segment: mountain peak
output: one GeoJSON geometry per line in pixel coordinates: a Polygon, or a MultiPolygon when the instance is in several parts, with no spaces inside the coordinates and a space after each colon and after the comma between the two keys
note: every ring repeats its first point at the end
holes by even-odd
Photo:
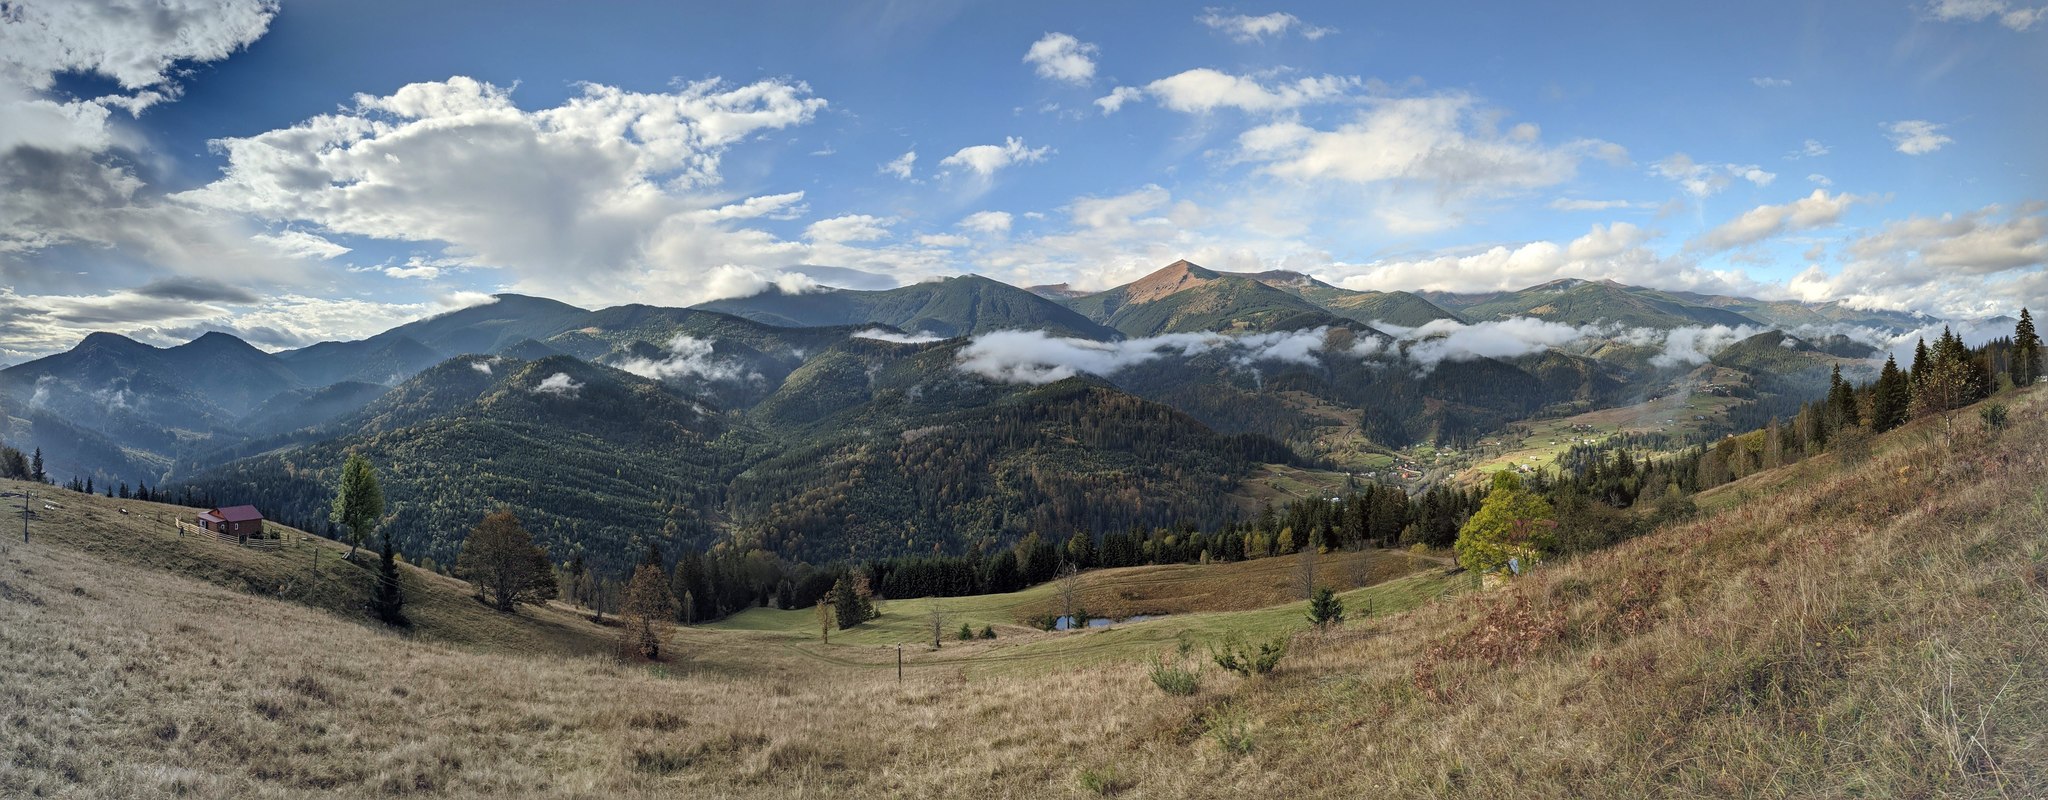
{"type": "Polygon", "coordinates": [[[1155,300],[1217,280],[1220,274],[1185,260],[1179,260],[1128,285],[1128,302],[1140,303],[1155,300]]]}
{"type": "Polygon", "coordinates": [[[186,349],[211,351],[232,350],[258,350],[247,342],[231,334],[218,331],[209,331],[190,341],[173,349],[182,350],[186,349]]]}

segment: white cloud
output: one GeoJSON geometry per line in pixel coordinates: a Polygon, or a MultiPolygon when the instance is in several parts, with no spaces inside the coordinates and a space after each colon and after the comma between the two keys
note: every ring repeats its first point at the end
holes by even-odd
{"type": "Polygon", "coordinates": [[[720,359],[714,356],[715,341],[682,334],[674,337],[667,345],[667,356],[659,360],[644,358],[630,358],[616,365],[619,369],[648,379],[664,381],[687,377],[711,381],[736,382],[764,379],[759,373],[753,371],[742,361],[735,359],[720,359]]]}
{"type": "Polygon", "coordinates": [[[1786,204],[1758,206],[1703,234],[1687,244],[1687,249],[1702,252],[1717,252],[1755,243],[1789,231],[1804,230],[1835,223],[1852,204],[1867,202],[1871,198],[1845,193],[1830,195],[1823,189],[1815,189],[1810,195],[1786,204]]]}
{"type": "Polygon", "coordinates": [[[1649,360],[1653,366],[1668,367],[1703,364],[1729,346],[1763,332],[1764,329],[1748,325],[1735,326],[1716,325],[1679,327],[1661,334],[1663,341],[1663,351],[1649,360]]]}
{"type": "Polygon", "coordinates": [[[1249,112],[1272,112],[1296,108],[1310,104],[1342,100],[1361,83],[1357,78],[1326,75],[1267,85],[1252,77],[1235,75],[1208,68],[1195,68],[1151,82],[1141,90],[1119,87],[1109,96],[1095,101],[1107,112],[1114,111],[1126,102],[1147,95],[1167,109],[1187,113],[1206,113],[1227,107],[1249,112]]]}
{"type": "Polygon", "coordinates": [[[1705,270],[1687,259],[1660,255],[1646,245],[1657,233],[1625,222],[1595,226],[1585,235],[1566,243],[1539,240],[1518,245],[1492,245],[1476,252],[1447,254],[1417,259],[1393,259],[1362,265],[1334,265],[1324,270],[1334,282],[1344,287],[1363,290],[1422,290],[1464,292],[1517,290],[1558,278],[1609,279],[1633,285],[1667,289],[1740,294],[1754,294],[1764,289],[1740,274],[1705,270]]]}
{"type": "Polygon", "coordinates": [[[208,62],[225,58],[263,35],[277,10],[276,0],[216,0],[209,2],[150,2],[146,0],[70,0],[66,2],[10,4],[0,25],[0,81],[9,81],[39,92],[50,88],[57,74],[79,72],[105,75],[130,92],[156,88],[172,93],[173,66],[184,61],[208,62]]]}
{"type": "Polygon", "coordinates": [[[859,214],[834,217],[814,222],[806,228],[805,237],[814,241],[838,243],[876,241],[890,236],[889,227],[894,224],[895,219],[859,214]]]}
{"type": "Polygon", "coordinates": [[[1791,86],[1793,82],[1788,79],[1764,76],[1750,78],[1751,82],[1756,86],[1762,88],[1782,88],[1791,86]]]}
{"type": "Polygon", "coordinates": [[[917,237],[919,243],[930,247],[951,248],[965,247],[972,244],[973,240],[965,236],[953,234],[924,234],[917,237]]]}
{"type": "Polygon", "coordinates": [[[851,334],[853,338],[867,339],[900,344],[925,344],[934,342],[943,341],[945,337],[927,333],[905,334],[886,330],[879,328],[870,328],[851,334]]]}
{"type": "Polygon", "coordinates": [[[1720,192],[1732,184],[1735,179],[1745,180],[1759,187],[1769,186],[1775,179],[1777,174],[1763,170],[1759,165],[1717,164],[1697,162],[1684,153],[1677,153],[1653,165],[1652,173],[1675,182],[1688,194],[1696,198],[1704,198],[1720,192]]]}
{"type": "Polygon", "coordinates": [[[1498,195],[1558,184],[1574,177],[1579,161],[1588,155],[1613,160],[1626,158],[1618,146],[1595,140],[1581,140],[1554,147],[1542,143],[1536,126],[1524,123],[1499,132],[1493,125],[1494,116],[1468,94],[1453,92],[1433,96],[1374,100],[1352,122],[1327,131],[1290,121],[1272,123],[1247,130],[1239,136],[1240,158],[1262,165],[1262,172],[1283,178],[1361,183],[1396,182],[1426,184],[1442,197],[1498,195]]]}
{"type": "Polygon", "coordinates": [[[1833,181],[1825,175],[1817,173],[1807,175],[1809,182],[1822,187],[1828,187],[1833,185],[1833,181]]]}
{"type": "Polygon", "coordinates": [[[1893,141],[1896,151],[1910,155],[1921,155],[1939,150],[1945,145],[1953,142],[1952,138],[1939,132],[1948,126],[1924,120],[1904,120],[1884,124],[1888,137],[1893,141]]]}
{"type": "Polygon", "coordinates": [[[1808,158],[1824,156],[1831,152],[1831,148],[1823,143],[1815,139],[1806,139],[1799,150],[1786,155],[1788,160],[1797,160],[1801,158],[1808,158]]]}
{"type": "Polygon", "coordinates": [[[1234,40],[1246,43],[1262,41],[1268,37],[1279,37],[1291,30],[1298,32],[1303,38],[1313,41],[1336,31],[1332,28],[1308,25],[1292,14],[1278,12],[1255,16],[1241,14],[1225,15],[1215,9],[1207,9],[1197,20],[1211,29],[1227,34],[1234,40]]]}
{"type": "Polygon", "coordinates": [[[2004,27],[2017,32],[2026,31],[2048,14],[2048,7],[2031,7],[2015,5],[2007,0],[1932,0],[1927,7],[1928,13],[1935,19],[1950,22],[1976,22],[1994,18],[2004,27]]]}
{"type": "Polygon", "coordinates": [[[1011,231],[1013,216],[1007,212],[993,210],[976,212],[967,216],[957,223],[957,227],[962,229],[990,235],[1003,234],[1011,231]]]}
{"type": "Polygon", "coordinates": [[[285,230],[275,234],[256,234],[250,239],[265,244],[290,257],[320,260],[331,259],[350,252],[350,248],[338,244],[317,235],[295,230],[285,230]]]}
{"type": "Polygon", "coordinates": [[[571,398],[577,397],[584,384],[575,380],[567,374],[558,372],[544,379],[530,390],[536,393],[571,398]]]}
{"type": "Polygon", "coordinates": [[[894,176],[902,180],[910,180],[913,175],[914,166],[917,159],[917,153],[912,149],[878,168],[880,173],[894,176]]]}
{"type": "Polygon", "coordinates": [[[1094,44],[1082,42],[1072,35],[1054,32],[1046,34],[1028,49],[1022,61],[1035,65],[1036,74],[1044,78],[1080,85],[1089,84],[1095,73],[1096,65],[1092,57],[1098,50],[1094,44]]]}
{"type": "Polygon", "coordinates": [[[490,376],[494,374],[494,359],[486,358],[472,361],[469,366],[475,371],[486,376],[490,376]]]}
{"type": "Polygon", "coordinates": [[[719,221],[764,218],[787,220],[799,217],[807,211],[807,206],[802,202],[805,196],[803,191],[751,197],[739,202],[700,211],[697,216],[706,221],[719,221]]]}
{"type": "Polygon", "coordinates": [[[957,369],[1001,382],[1043,384],[1070,378],[1083,373],[1107,377],[1124,369],[1169,356],[1191,357],[1214,351],[1226,352],[1233,365],[1247,368],[1265,360],[1313,364],[1325,346],[1328,328],[1234,336],[1214,332],[1178,333],[1112,342],[1056,337],[1041,331],[999,331],[976,336],[955,356],[957,369]]]}
{"type": "Polygon", "coordinates": [[[1003,145],[979,145],[966,147],[941,160],[941,167],[960,167],[971,171],[984,179],[1005,168],[1017,164],[1042,162],[1051,151],[1050,147],[1029,148],[1021,138],[1007,136],[1003,145]]]}
{"type": "Polygon", "coordinates": [[[1787,288],[1794,297],[1810,301],[1839,300],[1851,307],[1919,311],[1953,319],[2012,314],[2022,305],[2040,305],[2048,287],[2048,206],[2036,203],[2009,210],[1993,204],[1969,213],[1892,220],[1876,231],[1852,240],[1844,250],[1848,264],[1832,275],[1816,265],[1788,281],[1787,288]]]}
{"type": "Polygon", "coordinates": [[[1144,90],[1134,87],[1120,86],[1113,89],[1110,94],[1099,98],[1093,101],[1102,111],[1105,115],[1114,113],[1121,109],[1126,103],[1141,100],[1144,96],[1144,90]]]}
{"type": "Polygon", "coordinates": [[[1379,324],[1374,325],[1406,344],[1402,349],[1405,356],[1428,369],[1446,361],[1466,361],[1484,358],[1513,358],[1566,346],[1600,334],[1600,329],[1593,326],[1579,327],[1527,317],[1517,317],[1504,320],[1466,324],[1446,319],[1433,321],[1416,328],[1379,324]]]}
{"type": "Polygon", "coordinates": [[[1658,204],[1649,201],[1593,200],[1569,198],[1556,198],[1549,205],[1550,209],[1564,211],[1603,211],[1621,209],[1649,209],[1656,208],[1658,204]]]}
{"type": "Polygon", "coordinates": [[[441,274],[441,268],[434,266],[415,262],[403,267],[387,267],[381,271],[388,277],[399,279],[410,279],[433,280],[439,278],[441,274]]]}

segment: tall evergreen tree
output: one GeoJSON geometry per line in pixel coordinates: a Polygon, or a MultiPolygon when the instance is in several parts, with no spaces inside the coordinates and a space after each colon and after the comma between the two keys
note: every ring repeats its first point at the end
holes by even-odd
{"type": "Polygon", "coordinates": [[[30,479],[37,483],[48,483],[43,454],[41,448],[37,447],[33,452],[30,470],[30,479]]]}
{"type": "Polygon", "coordinates": [[[2013,384],[2020,387],[2029,386],[2042,377],[2043,365],[2042,343],[2028,309],[2023,308],[2014,334],[2010,371],[2013,384]]]}
{"type": "Polygon", "coordinates": [[[1859,410],[1852,385],[1842,378],[1839,364],[1832,369],[1827,412],[1833,429],[1837,430],[1859,426],[1861,421],[1859,410]]]}
{"type": "Polygon", "coordinates": [[[1925,379],[1930,363],[1930,355],[1924,337],[1917,339],[1915,351],[1908,376],[1913,390],[1918,393],[1920,382],[1925,379]]]}
{"type": "Polygon", "coordinates": [[[1907,377],[1898,369],[1894,358],[1889,356],[1873,389],[1871,426],[1874,432],[1883,432],[1897,428],[1909,418],[1912,399],[1907,377]]]}
{"type": "Polygon", "coordinates": [[[406,602],[403,593],[400,572],[396,565],[395,549],[390,532],[386,530],[380,538],[380,565],[370,604],[371,611],[380,620],[388,624],[400,626],[410,625],[403,612],[403,608],[406,602]]]}

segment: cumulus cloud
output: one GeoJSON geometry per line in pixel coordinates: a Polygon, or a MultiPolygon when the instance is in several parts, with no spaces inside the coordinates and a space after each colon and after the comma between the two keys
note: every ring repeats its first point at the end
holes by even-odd
{"type": "Polygon", "coordinates": [[[1580,140],[1553,147],[1542,143],[1538,127],[1525,123],[1500,131],[1495,129],[1492,116],[1470,94],[1450,92],[1432,96],[1373,100],[1352,122],[1324,131],[1291,120],[1250,128],[1239,136],[1240,158],[1258,164],[1266,174],[1292,179],[1341,181],[1350,183],[1413,182],[1428,185],[1444,196],[1495,195],[1559,184],[1573,177],[1581,159],[1590,155],[1611,160],[1626,158],[1619,146],[1594,140],[1580,140]]]}
{"type": "Polygon", "coordinates": [[[351,249],[314,234],[293,230],[285,230],[275,234],[258,234],[251,237],[255,241],[271,246],[282,254],[290,257],[320,260],[327,260],[348,253],[351,249]]]}
{"type": "Polygon", "coordinates": [[[962,229],[987,234],[1006,234],[1012,227],[1013,217],[1010,213],[1001,211],[980,211],[966,216],[956,226],[962,229]]]}
{"type": "Polygon", "coordinates": [[[1647,245],[1657,232],[1627,223],[1594,226],[1584,235],[1564,243],[1542,240],[1515,245],[1491,245],[1475,252],[1453,253],[1413,259],[1393,259],[1362,265],[1333,265],[1323,270],[1341,287],[1363,290],[1419,290],[1464,292],[1516,290],[1559,278],[1606,279],[1655,288],[1742,294],[1752,294],[1758,287],[1740,274],[1705,270],[1686,258],[1662,255],[1647,245]]]}
{"type": "Polygon", "coordinates": [[[2000,25],[2017,32],[2027,31],[2048,13],[2048,7],[2030,7],[2014,4],[2006,0],[1932,0],[1927,7],[1927,13],[1934,19],[1949,22],[1978,22],[1988,19],[1995,19],[2000,25]]]}
{"type": "Polygon", "coordinates": [[[1092,80],[1096,67],[1093,57],[1098,48],[1093,44],[1082,42],[1072,35],[1054,32],[1047,34],[1032,44],[1023,58],[1024,62],[1034,65],[1037,75],[1045,78],[1084,86],[1092,80]]]}
{"type": "Polygon", "coordinates": [[[1112,342],[1056,337],[1041,331],[999,331],[976,336],[957,354],[956,369],[993,380],[1011,383],[1046,384],[1084,373],[1106,378],[1124,369],[1171,356],[1191,357],[1217,351],[1227,353],[1231,364],[1248,367],[1266,360],[1313,364],[1326,344],[1328,328],[1234,336],[1214,332],[1178,333],[1112,342]]]}
{"type": "Polygon", "coordinates": [[[1844,248],[1847,264],[1832,275],[1816,264],[1788,281],[1790,295],[1806,301],[1837,300],[1855,308],[1929,312],[1947,318],[1968,318],[2012,314],[2021,305],[2036,304],[2048,291],[2048,205],[2035,203],[2009,209],[1994,204],[1968,213],[1913,217],[1887,222],[1877,230],[1855,238],[1844,248]]]}
{"type": "Polygon", "coordinates": [[[1743,165],[1727,163],[1715,164],[1697,162],[1685,153],[1677,153],[1653,165],[1651,173],[1677,183],[1686,193],[1696,198],[1704,198],[1718,193],[1733,184],[1733,180],[1740,179],[1759,187],[1769,186],[1777,176],[1757,165],[1743,165]]]}
{"type": "Polygon", "coordinates": [[[895,221],[891,219],[862,214],[833,217],[815,222],[806,228],[805,237],[814,241],[835,242],[860,242],[884,239],[890,235],[889,228],[895,221]]]}
{"type": "Polygon", "coordinates": [[[578,397],[584,385],[565,373],[558,372],[542,380],[531,389],[534,393],[570,398],[578,397]]]}
{"type": "Polygon", "coordinates": [[[1945,145],[1953,142],[1952,138],[1940,132],[1948,126],[1924,120],[1905,120],[1885,123],[1884,127],[1897,152],[1912,155],[1921,155],[1939,150],[1945,145]]]}
{"type": "Polygon", "coordinates": [[[1021,138],[1007,136],[1003,145],[979,145],[964,147],[940,161],[940,166],[964,168],[985,179],[1005,168],[1013,165],[1043,161],[1051,151],[1050,147],[1029,148],[1021,138]]]}
{"type": "Polygon", "coordinates": [[[1804,230],[1835,223],[1851,205],[1871,199],[1843,192],[1830,196],[1824,189],[1816,189],[1808,196],[1786,204],[1758,206],[1703,234],[1687,244],[1689,250],[1701,252],[1718,252],[1759,242],[1786,232],[1804,230]]]}
{"type": "Polygon", "coordinates": [[[1120,87],[1095,102],[1107,112],[1114,112],[1128,102],[1149,96],[1167,109],[1187,113],[1207,113],[1221,109],[1233,109],[1249,112],[1270,112],[1292,109],[1311,104],[1342,100],[1362,83],[1356,78],[1327,75],[1267,84],[1254,77],[1236,75],[1209,68],[1196,68],[1150,82],[1143,87],[1120,87]]]}
{"type": "Polygon", "coordinates": [[[904,334],[879,328],[871,328],[854,333],[851,337],[901,344],[925,344],[944,340],[945,337],[927,333],[904,334]]]}
{"type": "Polygon", "coordinates": [[[649,379],[664,381],[687,377],[711,381],[737,382],[751,380],[762,380],[762,376],[737,359],[720,359],[715,356],[715,341],[681,334],[667,342],[667,356],[661,359],[629,358],[616,365],[620,370],[649,379]]]}
{"type": "Polygon", "coordinates": [[[910,150],[895,159],[882,165],[879,169],[880,173],[894,176],[902,180],[911,180],[917,156],[916,150],[910,150]]]}
{"type": "Polygon", "coordinates": [[[1293,31],[1309,41],[1317,40],[1336,31],[1332,28],[1309,25],[1290,13],[1278,12],[1255,16],[1242,14],[1225,15],[1216,9],[1208,9],[1195,19],[1199,22],[1242,43],[1260,42],[1269,37],[1279,37],[1293,31]]]}

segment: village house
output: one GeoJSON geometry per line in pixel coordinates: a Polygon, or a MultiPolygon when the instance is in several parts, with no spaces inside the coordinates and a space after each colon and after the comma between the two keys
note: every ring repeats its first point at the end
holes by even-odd
{"type": "Polygon", "coordinates": [[[264,516],[252,504],[231,507],[215,508],[199,514],[196,519],[198,526],[206,530],[240,539],[259,538],[263,532],[264,516]]]}

